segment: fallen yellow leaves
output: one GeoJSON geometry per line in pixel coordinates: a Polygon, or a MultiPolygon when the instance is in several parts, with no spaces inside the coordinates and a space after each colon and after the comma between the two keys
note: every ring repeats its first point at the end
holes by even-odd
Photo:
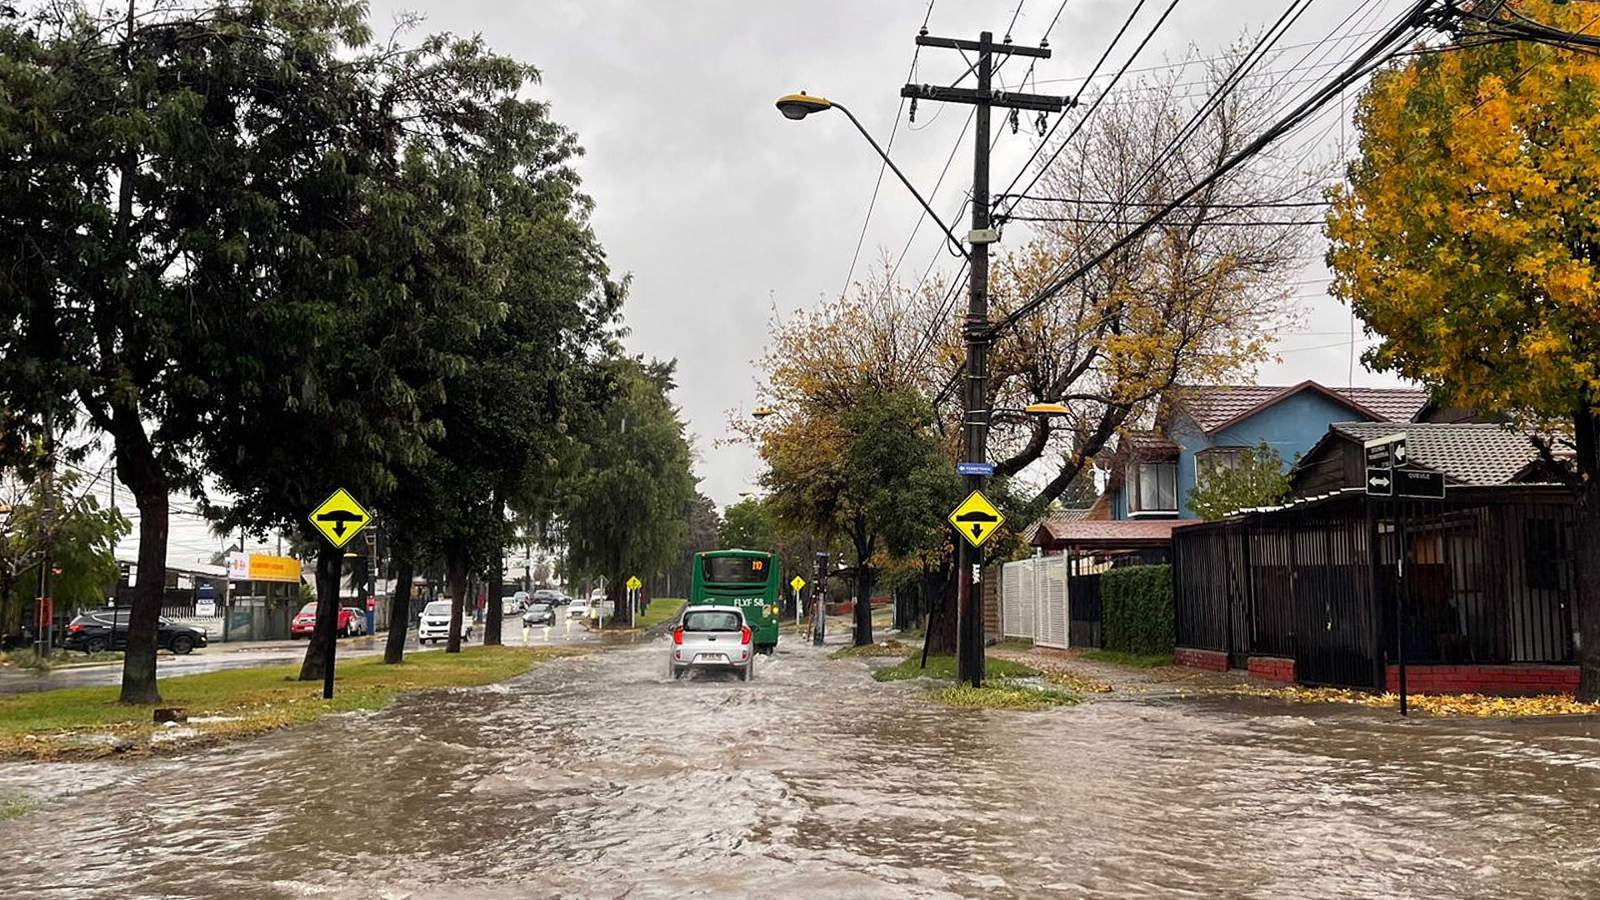
{"type": "Polygon", "coordinates": [[[1063,671],[1046,671],[1043,676],[1052,684],[1080,694],[1091,693],[1107,693],[1113,690],[1112,686],[1108,683],[1099,679],[1063,671]]]}
{"type": "MultiPolygon", "coordinates": [[[[1444,695],[1413,695],[1407,698],[1411,710],[1428,715],[1446,718],[1492,718],[1600,714],[1600,703],[1582,703],[1565,694],[1515,697],[1501,697],[1476,694],[1448,694],[1444,695]]],[[[1392,693],[1377,694],[1347,689],[1294,686],[1275,688],[1246,685],[1235,689],[1236,693],[1284,700],[1299,703],[1342,703],[1375,708],[1398,708],[1399,696],[1392,693]]]]}

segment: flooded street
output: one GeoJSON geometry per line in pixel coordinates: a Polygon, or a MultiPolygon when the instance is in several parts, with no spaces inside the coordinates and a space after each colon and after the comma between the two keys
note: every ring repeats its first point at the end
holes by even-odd
{"type": "Polygon", "coordinates": [[[834,662],[790,639],[749,684],[707,674],[672,682],[661,642],[555,661],[504,685],[413,696],[380,713],[342,716],[224,748],[169,758],[83,764],[14,764],[0,767],[0,795],[38,797],[37,810],[0,825],[6,852],[5,894],[19,897],[253,897],[820,896],[1281,896],[1590,897],[1600,894],[1600,726],[1593,722],[1404,724],[1367,712],[1232,698],[1107,701],[1041,713],[970,713],[930,705],[917,684],[875,684],[857,662],[834,662]]]}

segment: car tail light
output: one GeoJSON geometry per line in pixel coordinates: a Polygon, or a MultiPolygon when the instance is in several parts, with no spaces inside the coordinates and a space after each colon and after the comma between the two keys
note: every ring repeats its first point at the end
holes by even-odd
{"type": "Polygon", "coordinates": [[[744,626],[742,629],[741,642],[742,645],[749,645],[752,641],[752,632],[750,626],[744,626]]]}
{"type": "Polygon", "coordinates": [[[684,629],[681,625],[673,630],[673,636],[674,644],[681,645],[683,642],[684,629]]]}
{"type": "Polygon", "coordinates": [[[68,625],[67,631],[70,633],[80,632],[84,630],[84,626],[79,623],[73,623],[68,625]]]}

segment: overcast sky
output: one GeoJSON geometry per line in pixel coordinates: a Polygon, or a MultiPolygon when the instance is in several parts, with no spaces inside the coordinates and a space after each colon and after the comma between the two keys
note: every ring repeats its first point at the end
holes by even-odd
{"type": "MultiPolygon", "coordinates": [[[[936,183],[966,121],[968,107],[922,104],[913,128],[895,114],[928,0],[703,0],[575,0],[508,3],[498,0],[375,0],[372,19],[380,32],[401,8],[423,13],[426,29],[482,34],[495,49],[538,66],[554,117],[576,132],[587,153],[578,166],[596,206],[594,223],[616,274],[634,279],[627,311],[630,350],[679,360],[679,402],[694,433],[702,490],[723,507],[756,484],[760,466],[749,448],[715,444],[727,435],[728,413],[754,403],[753,360],[763,352],[770,319],[834,296],[843,289],[879,168],[877,158],[844,117],[832,114],[792,123],[773,109],[774,98],[799,88],[847,103],[882,143],[894,129],[893,155],[944,216],[953,216],[972,177],[969,131],[942,186],[936,183]]],[[[1319,237],[1294,288],[1306,316],[1278,341],[1281,361],[1262,368],[1261,383],[1292,383],[1308,377],[1339,386],[1350,380],[1349,312],[1326,297],[1319,237]]],[[[1207,57],[1280,16],[1288,0],[1182,0],[1133,65],[1136,69],[1175,61],[1192,42],[1207,57]]],[[[1334,32],[1371,33],[1399,12],[1401,0],[1313,0],[1262,69],[1275,72],[1346,59],[1365,37],[1311,47],[1334,32]]],[[[1067,0],[1049,41],[1056,56],[1037,64],[1038,93],[1073,91],[1133,8],[1136,0],[1067,0]]],[[[854,277],[859,278],[885,253],[898,258],[917,218],[916,202],[889,176],[882,185],[854,277]]],[[[936,0],[928,27],[933,34],[975,38],[983,27],[1003,36],[1018,0],[936,0]]],[[[1009,182],[1033,148],[1027,121],[1019,134],[1002,136],[992,165],[996,191],[1009,182]]],[[[1017,43],[1036,44],[1061,0],[1023,0],[1012,34],[1017,43]]],[[[900,277],[916,281],[933,260],[946,267],[933,226],[924,223],[905,257],[900,277]]],[[[1149,0],[1104,69],[1114,72],[1153,25],[1170,0],[1149,0]]],[[[965,67],[955,52],[929,49],[921,54],[917,81],[947,82],[965,67]]],[[[197,522],[174,521],[174,559],[218,544],[197,522]]],[[[1337,108],[1308,133],[1337,148],[1339,133],[1337,108]]],[[[1362,385],[1396,384],[1392,378],[1364,372],[1356,362],[1353,381],[1362,385]]],[[[1007,230],[1006,243],[1020,246],[1026,235],[1007,230]]],[[[1004,71],[1014,80],[1025,64],[1004,71]]]]}

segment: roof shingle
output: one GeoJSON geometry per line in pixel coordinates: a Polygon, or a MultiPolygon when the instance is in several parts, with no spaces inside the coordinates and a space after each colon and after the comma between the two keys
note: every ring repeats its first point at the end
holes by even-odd
{"type": "Polygon", "coordinates": [[[1344,402],[1359,413],[1371,415],[1379,421],[1410,422],[1428,402],[1427,391],[1405,388],[1330,388],[1310,381],[1290,386],[1238,385],[1184,385],[1174,389],[1173,404],[1180,407],[1207,433],[1212,433],[1254,412],[1308,389],[1318,390],[1344,402]]]}
{"type": "Polygon", "coordinates": [[[1452,423],[1408,423],[1402,427],[1392,423],[1352,422],[1332,424],[1333,430],[1354,440],[1363,442],[1403,431],[1407,434],[1407,447],[1411,463],[1442,473],[1453,482],[1476,486],[1506,485],[1531,463],[1539,459],[1539,452],[1528,435],[1494,424],[1452,423]]]}

